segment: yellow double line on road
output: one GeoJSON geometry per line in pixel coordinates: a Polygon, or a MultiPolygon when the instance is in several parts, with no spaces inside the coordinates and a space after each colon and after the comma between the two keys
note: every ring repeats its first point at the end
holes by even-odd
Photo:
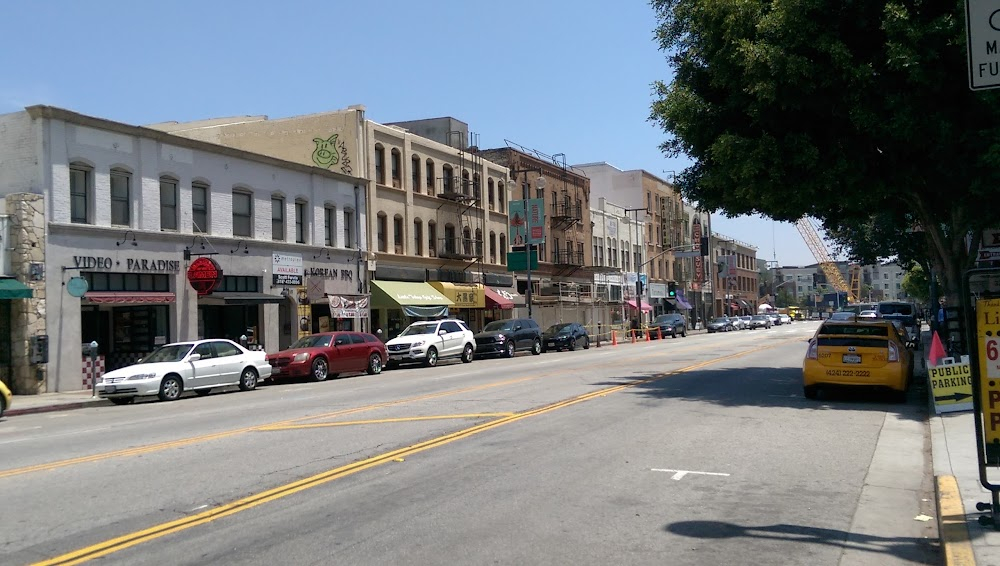
{"type": "Polygon", "coordinates": [[[37,563],[32,566],[68,566],[81,563],[127,549],[140,544],[217,520],[255,507],[265,503],[286,497],[368,469],[484,432],[505,425],[605,396],[632,387],[661,380],[670,376],[688,372],[760,351],[774,348],[791,340],[782,340],[781,342],[694,364],[686,367],[584,394],[534,409],[481,424],[336,468],[189,516],[118,537],[37,563]]]}
{"type": "MultiPolygon", "coordinates": [[[[79,464],[95,462],[113,458],[140,455],[228,437],[261,430],[273,430],[278,427],[286,427],[305,421],[331,418],[400,405],[520,383],[539,379],[548,376],[561,374],[576,370],[567,369],[485,384],[438,392],[425,395],[384,402],[317,415],[308,416],[266,424],[224,431],[158,443],[27,466],[0,471],[0,479],[35,472],[52,470],[79,464]]],[[[640,360],[668,354],[665,351],[639,357],[640,360]]],[[[604,367],[620,365],[616,363],[599,365],[594,367],[604,367]]],[[[706,349],[698,346],[690,349],[706,349]]]]}

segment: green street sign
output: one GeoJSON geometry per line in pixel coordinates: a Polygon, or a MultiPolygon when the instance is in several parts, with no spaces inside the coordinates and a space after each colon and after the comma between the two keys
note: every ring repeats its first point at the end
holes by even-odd
{"type": "MultiPolygon", "coordinates": [[[[527,271],[528,268],[526,258],[528,254],[524,251],[515,251],[507,253],[507,271],[513,272],[516,271],[527,271]]],[[[532,249],[531,254],[531,270],[538,270],[538,249],[532,249]]]]}

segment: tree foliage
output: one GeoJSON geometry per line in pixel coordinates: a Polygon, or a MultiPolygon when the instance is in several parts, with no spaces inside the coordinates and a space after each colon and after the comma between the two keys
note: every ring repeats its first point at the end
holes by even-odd
{"type": "Polygon", "coordinates": [[[852,256],[869,259],[894,255],[932,265],[952,291],[957,290],[960,272],[971,260],[963,242],[965,235],[993,223],[1000,193],[1000,97],[995,93],[968,90],[963,1],[939,2],[924,0],[652,0],[658,19],[656,36],[673,70],[672,82],[655,82],[651,117],[669,136],[660,148],[669,156],[687,155],[695,162],[677,178],[682,193],[705,209],[732,216],[761,213],[779,220],[794,221],[805,215],[816,217],[839,244],[850,247],[852,256]]]}
{"type": "Polygon", "coordinates": [[[929,304],[930,300],[930,282],[927,274],[920,265],[916,265],[904,274],[901,284],[901,289],[910,297],[920,304],[929,304]]]}

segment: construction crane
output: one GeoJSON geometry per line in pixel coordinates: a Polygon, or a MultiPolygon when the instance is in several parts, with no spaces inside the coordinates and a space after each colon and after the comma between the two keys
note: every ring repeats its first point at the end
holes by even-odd
{"type": "MultiPolygon", "coordinates": [[[[816,229],[808,218],[804,217],[796,221],[796,226],[826,277],[836,291],[846,293],[850,304],[858,302],[859,288],[857,292],[852,288],[856,278],[852,272],[852,287],[848,285],[816,229]]],[[[857,277],[857,285],[860,287],[860,277],[857,277]]]]}

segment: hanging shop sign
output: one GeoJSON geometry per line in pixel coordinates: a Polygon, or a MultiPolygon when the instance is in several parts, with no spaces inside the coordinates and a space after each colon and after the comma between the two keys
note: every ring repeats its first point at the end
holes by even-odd
{"type": "Polygon", "coordinates": [[[370,300],[370,296],[339,296],[329,295],[330,316],[333,318],[357,318],[367,316],[370,300]]]}
{"type": "Polygon", "coordinates": [[[288,254],[276,252],[272,254],[272,263],[273,285],[278,286],[299,286],[303,285],[303,260],[301,254],[288,254]]]}
{"type": "Polygon", "coordinates": [[[89,289],[89,284],[86,278],[77,276],[69,279],[66,284],[67,293],[71,296],[79,298],[85,295],[89,289]]]}
{"type": "Polygon", "coordinates": [[[187,276],[189,283],[196,292],[199,297],[208,295],[223,281],[223,271],[220,265],[214,260],[208,257],[200,257],[192,262],[187,271],[187,276]]]}

